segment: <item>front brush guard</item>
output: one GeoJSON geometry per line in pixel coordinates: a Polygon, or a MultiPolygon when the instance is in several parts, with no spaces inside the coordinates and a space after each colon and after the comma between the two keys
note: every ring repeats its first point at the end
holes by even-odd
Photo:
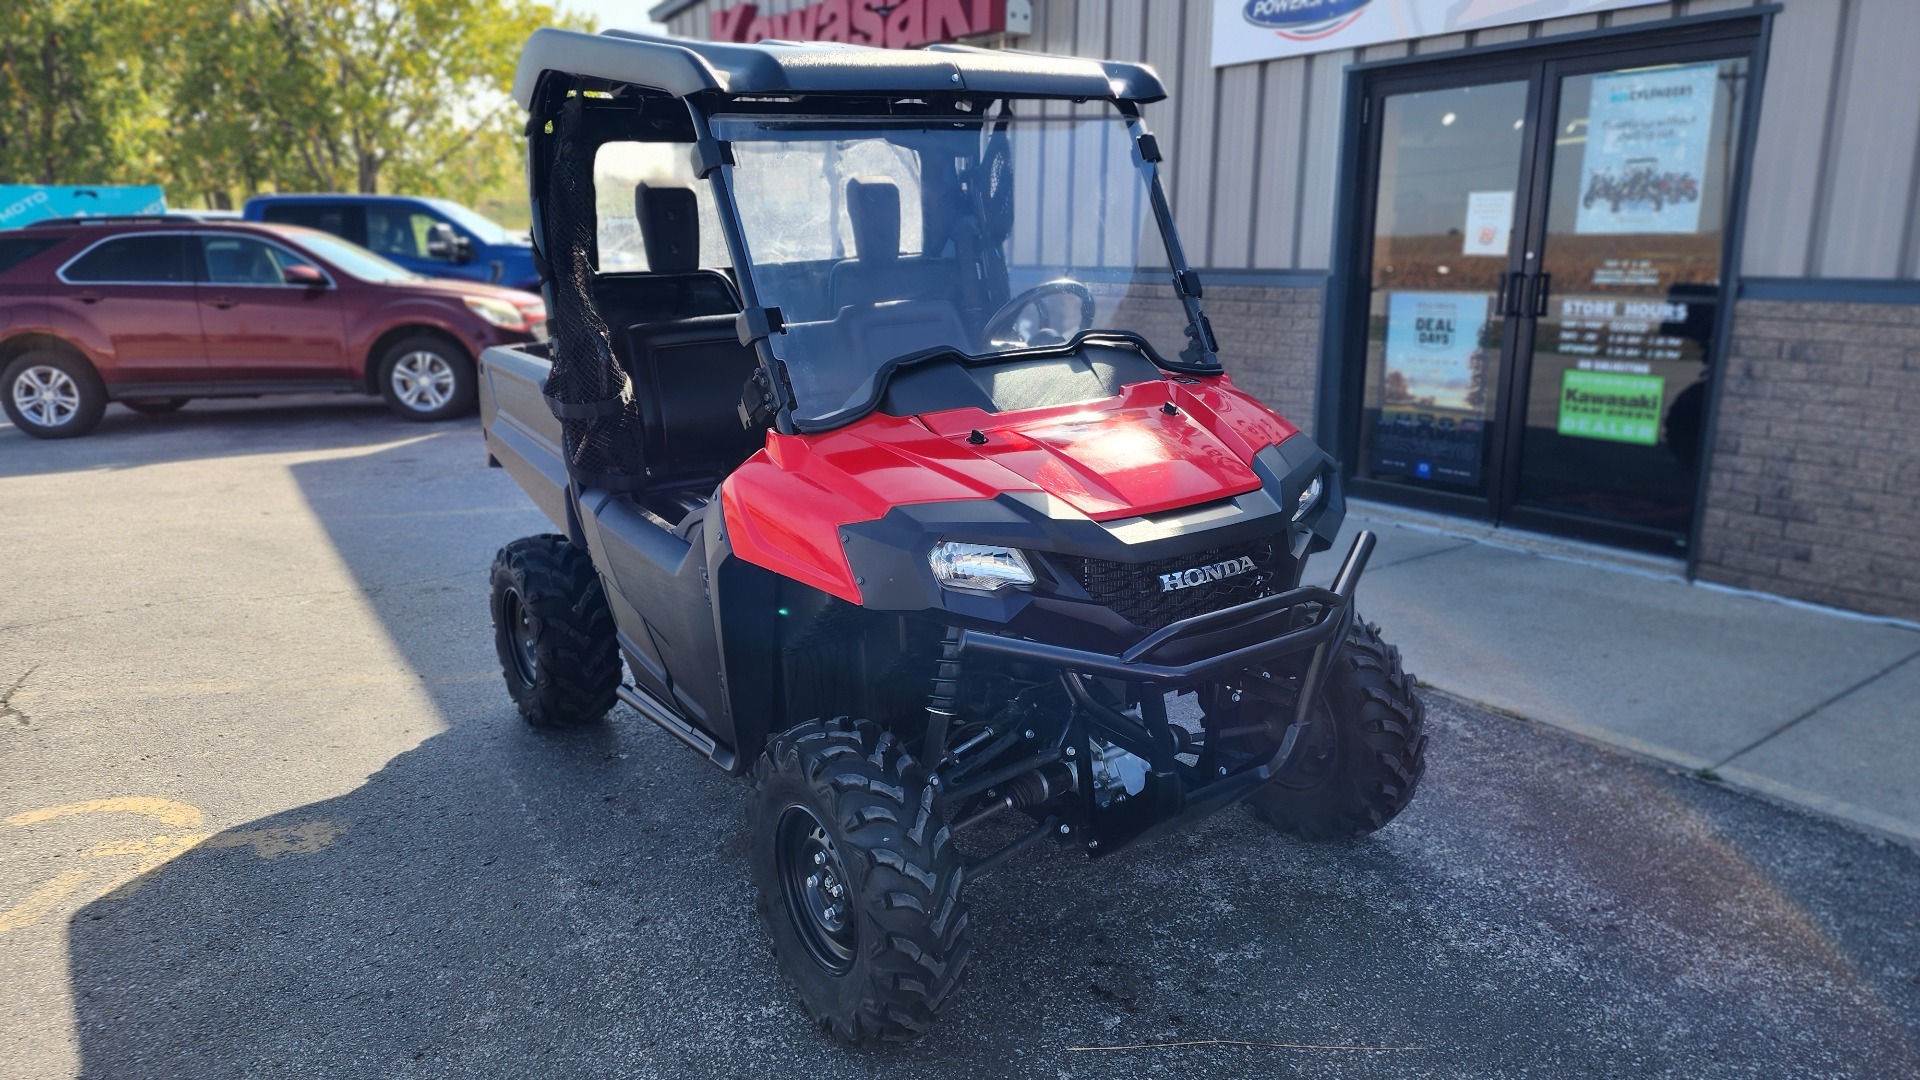
{"type": "MultiPolygon", "coordinates": [[[[958,635],[961,650],[1056,666],[1078,712],[1096,736],[1150,763],[1160,800],[1151,822],[1138,829],[1103,830],[1088,843],[1089,854],[1100,855],[1177,829],[1244,799],[1288,767],[1335,657],[1354,620],[1352,597],[1377,540],[1373,533],[1363,530],[1355,539],[1329,589],[1305,586],[1167,625],[1116,656],[970,630],[958,635]],[[1101,702],[1086,689],[1084,676],[1116,679],[1155,687],[1202,682],[1309,649],[1312,653],[1301,675],[1292,716],[1274,753],[1267,759],[1188,791],[1179,783],[1174,762],[1176,748],[1143,721],[1164,721],[1164,705],[1157,694],[1143,697],[1140,721],[1101,702]],[[1293,622],[1293,611],[1305,604],[1319,605],[1312,624],[1242,644],[1247,638],[1293,622]],[[1190,654],[1211,643],[1222,647],[1197,657],[1190,654]]],[[[1042,757],[1058,761],[1061,751],[1056,747],[1042,757]]],[[[977,783],[947,797],[974,793],[977,783]]],[[[1034,767],[1033,762],[1024,762],[1004,772],[1034,767]]]]}

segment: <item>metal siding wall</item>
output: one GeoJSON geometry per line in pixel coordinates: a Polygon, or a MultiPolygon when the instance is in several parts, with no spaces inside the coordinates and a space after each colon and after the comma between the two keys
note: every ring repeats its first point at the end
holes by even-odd
{"type": "Polygon", "coordinates": [[[1828,130],[1836,72],[1841,62],[1843,0],[1793,0],[1776,18],[1754,152],[1743,255],[1743,272],[1758,276],[1797,277],[1814,273],[1810,250],[1823,165],[1822,140],[1828,130]]]}
{"type": "Polygon", "coordinates": [[[1251,266],[1253,222],[1258,220],[1255,185],[1269,182],[1258,170],[1259,139],[1263,109],[1269,105],[1260,98],[1261,76],[1266,65],[1240,65],[1218,71],[1219,95],[1223,105],[1217,113],[1216,146],[1212,193],[1202,221],[1210,233],[1208,266],[1242,268],[1251,266]]]}
{"type": "Polygon", "coordinates": [[[1263,73],[1263,111],[1258,132],[1256,211],[1251,220],[1253,237],[1252,265],[1259,268],[1294,267],[1302,173],[1300,147],[1308,125],[1306,83],[1308,64],[1305,58],[1288,58],[1258,65],[1263,73]]]}
{"type": "Polygon", "coordinates": [[[1331,249],[1335,223],[1335,200],[1342,119],[1344,115],[1345,69],[1358,58],[1353,50],[1310,55],[1307,82],[1307,124],[1300,153],[1301,166],[1300,201],[1296,211],[1296,240],[1293,258],[1283,266],[1294,269],[1328,269],[1331,264],[1331,249]]]}
{"type": "Polygon", "coordinates": [[[1818,276],[1891,278],[1903,271],[1905,228],[1911,213],[1916,146],[1920,138],[1920,4],[1910,0],[1857,0],[1849,6],[1854,23],[1848,35],[1847,62],[1832,114],[1838,136],[1832,140],[1824,203],[1828,218],[1816,256],[1818,276]]]}

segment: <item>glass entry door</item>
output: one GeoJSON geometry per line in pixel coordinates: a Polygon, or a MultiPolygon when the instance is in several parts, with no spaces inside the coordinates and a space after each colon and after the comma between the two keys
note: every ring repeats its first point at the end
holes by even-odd
{"type": "Polygon", "coordinates": [[[1380,159],[1373,222],[1363,418],[1358,460],[1360,475],[1483,498],[1491,497],[1498,473],[1491,455],[1501,428],[1497,409],[1507,333],[1503,291],[1515,280],[1513,227],[1527,144],[1524,122],[1531,88],[1525,77],[1501,82],[1412,90],[1385,96],[1379,105],[1380,159]]]}
{"type": "Polygon", "coordinates": [[[1736,58],[1618,68],[1578,74],[1555,71],[1557,99],[1537,270],[1530,284],[1533,318],[1524,429],[1512,502],[1515,508],[1592,519],[1684,541],[1696,500],[1711,351],[1721,296],[1724,231],[1747,60],[1736,58]]]}
{"type": "Polygon", "coordinates": [[[1359,221],[1363,288],[1348,322],[1346,460],[1353,462],[1354,491],[1637,547],[1678,553],[1688,542],[1697,499],[1712,360],[1751,42],[1739,40],[1380,76],[1369,89],[1365,110],[1367,192],[1359,221]]]}

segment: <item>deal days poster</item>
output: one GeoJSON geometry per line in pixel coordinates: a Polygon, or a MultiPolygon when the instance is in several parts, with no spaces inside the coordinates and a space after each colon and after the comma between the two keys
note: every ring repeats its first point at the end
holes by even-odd
{"type": "Polygon", "coordinates": [[[1713,120],[1718,64],[1707,63],[1594,76],[1590,93],[1581,196],[1574,229],[1581,234],[1690,234],[1698,231],[1700,199],[1713,120]]]}
{"type": "Polygon", "coordinates": [[[1411,477],[1469,485],[1478,483],[1483,456],[1482,437],[1489,349],[1498,347],[1486,341],[1488,299],[1484,294],[1406,293],[1390,295],[1382,371],[1381,414],[1374,430],[1372,463],[1375,470],[1401,473],[1411,477]]]}

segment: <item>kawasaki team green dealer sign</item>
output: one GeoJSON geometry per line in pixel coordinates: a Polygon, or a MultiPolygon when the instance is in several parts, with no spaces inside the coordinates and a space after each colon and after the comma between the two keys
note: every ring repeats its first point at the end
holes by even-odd
{"type": "Polygon", "coordinates": [[[1660,413],[1664,402],[1664,378],[1660,376],[1568,370],[1564,372],[1557,429],[1560,435],[1650,445],[1658,444],[1660,413]]]}

